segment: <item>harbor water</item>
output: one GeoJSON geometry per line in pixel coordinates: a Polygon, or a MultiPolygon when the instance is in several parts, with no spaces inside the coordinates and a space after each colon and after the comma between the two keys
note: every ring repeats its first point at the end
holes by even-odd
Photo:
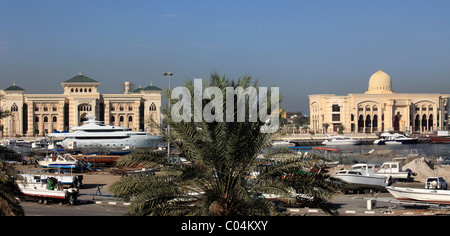
{"type": "Polygon", "coordinates": [[[292,148],[305,155],[312,154],[316,154],[324,156],[334,161],[338,161],[341,164],[370,163],[380,165],[384,162],[393,160],[394,159],[406,162],[406,163],[418,157],[425,157],[431,159],[443,158],[450,157],[450,144],[417,143],[419,144],[384,145],[352,145],[330,146],[295,147],[292,148]]]}

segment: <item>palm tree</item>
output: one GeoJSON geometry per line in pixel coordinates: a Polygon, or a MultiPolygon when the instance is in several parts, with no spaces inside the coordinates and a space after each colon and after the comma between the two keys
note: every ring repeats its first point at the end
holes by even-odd
{"type": "MultiPolygon", "coordinates": [[[[0,158],[0,216],[23,216],[24,212],[17,198],[18,197],[23,196],[15,180],[22,178],[17,173],[14,168],[10,165],[4,160],[0,158]]],[[[4,147],[0,147],[0,152],[2,155],[9,152],[4,147]]]]}
{"type": "MultiPolygon", "coordinates": [[[[129,215],[195,215],[202,216],[277,215],[276,210],[270,200],[261,196],[274,196],[285,199],[293,199],[293,192],[300,191],[315,198],[318,206],[322,207],[332,214],[337,213],[326,199],[330,198],[337,186],[337,182],[326,177],[321,173],[303,175],[301,171],[310,168],[322,158],[312,157],[307,162],[286,149],[264,154],[264,158],[259,157],[260,153],[270,147],[270,134],[261,133],[261,128],[265,123],[260,121],[250,122],[246,118],[245,122],[206,122],[203,118],[202,122],[174,122],[171,114],[166,107],[165,111],[167,122],[172,126],[172,133],[165,136],[187,160],[187,164],[174,163],[166,159],[165,154],[154,151],[143,150],[137,151],[119,160],[117,165],[126,167],[131,166],[153,167],[158,169],[158,173],[154,175],[135,175],[123,178],[110,187],[111,192],[128,200],[132,200],[129,215]],[[290,174],[294,174],[295,178],[285,178],[290,174]],[[259,175],[253,175],[255,170],[259,170],[259,175]]],[[[251,77],[243,77],[236,82],[230,81],[224,76],[213,73],[209,81],[204,83],[204,87],[211,86],[220,88],[225,95],[226,87],[241,87],[246,88],[251,86],[251,77]]],[[[194,84],[189,80],[185,87],[194,92],[194,84]]],[[[207,105],[209,101],[204,99],[202,103],[202,108],[207,105]]],[[[249,117],[249,109],[246,109],[246,117],[249,117]]],[[[170,95],[170,91],[166,91],[166,96],[170,95]]],[[[234,116],[238,115],[235,107],[234,116]]],[[[257,82],[252,85],[257,88],[257,82]]],[[[172,104],[177,101],[171,100],[172,104]]]]}
{"type": "MultiPolygon", "coordinates": [[[[14,168],[7,163],[6,160],[17,160],[19,159],[16,153],[13,151],[4,147],[0,147],[0,216],[23,216],[24,212],[18,201],[17,202],[16,197],[20,197],[22,194],[18,186],[15,181],[21,178],[17,173],[14,168]]],[[[10,116],[11,113],[8,111],[0,111],[0,119],[10,116]]],[[[0,127],[0,133],[3,133],[3,126],[0,127]]],[[[0,96],[0,100],[4,97],[0,96]]]]}

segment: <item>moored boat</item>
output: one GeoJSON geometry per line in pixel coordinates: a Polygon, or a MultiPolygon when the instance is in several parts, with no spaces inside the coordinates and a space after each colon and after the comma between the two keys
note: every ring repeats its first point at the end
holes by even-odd
{"type": "Polygon", "coordinates": [[[388,145],[407,144],[415,144],[418,142],[418,138],[407,137],[407,136],[397,133],[392,134],[385,132],[380,135],[380,139],[375,140],[374,143],[374,144],[379,145],[388,145]]]}
{"type": "Polygon", "coordinates": [[[329,139],[322,142],[323,145],[327,145],[331,146],[336,145],[357,145],[361,144],[361,140],[359,140],[344,136],[333,136],[331,137],[326,137],[329,139]]]}
{"type": "Polygon", "coordinates": [[[90,113],[88,116],[88,120],[85,124],[78,127],[72,127],[72,132],[68,133],[55,133],[49,134],[49,137],[56,139],[64,139],[58,143],[66,149],[93,149],[118,150],[126,148],[130,149],[137,148],[153,148],[157,147],[159,143],[163,141],[163,137],[158,135],[152,135],[147,132],[134,131],[126,127],[114,126],[105,124],[101,121],[96,121],[90,113]]]}
{"type": "Polygon", "coordinates": [[[288,140],[276,140],[271,144],[275,147],[279,147],[282,146],[291,147],[295,146],[295,143],[292,143],[288,140]]]}
{"type": "Polygon", "coordinates": [[[450,144],[450,136],[447,137],[433,136],[429,138],[432,143],[439,144],[450,144]]]}

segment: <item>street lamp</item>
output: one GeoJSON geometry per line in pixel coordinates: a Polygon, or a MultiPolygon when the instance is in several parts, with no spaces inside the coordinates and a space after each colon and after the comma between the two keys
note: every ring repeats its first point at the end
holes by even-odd
{"type": "MultiPolygon", "coordinates": [[[[168,77],[169,79],[169,92],[171,89],[171,76],[174,74],[170,72],[164,73],[163,72],[163,76],[170,76],[168,77]]],[[[167,156],[169,162],[170,160],[170,142],[168,138],[167,156]]],[[[170,97],[171,95],[170,94],[168,99],[169,105],[169,112],[171,112],[171,97],[170,97]]],[[[170,138],[170,125],[168,122],[167,133],[168,131],[168,135],[170,138]]]]}

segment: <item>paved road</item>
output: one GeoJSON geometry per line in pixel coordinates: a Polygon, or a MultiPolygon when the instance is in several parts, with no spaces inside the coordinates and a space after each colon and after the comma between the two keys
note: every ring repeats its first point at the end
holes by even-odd
{"type": "Polygon", "coordinates": [[[122,205],[97,204],[93,203],[82,204],[71,206],[65,205],[61,205],[53,203],[46,205],[42,205],[35,202],[31,202],[27,201],[21,203],[24,210],[26,216],[120,216],[125,215],[127,211],[127,207],[122,205]]]}
{"type": "Polygon", "coordinates": [[[26,216],[122,216],[126,214],[128,209],[126,205],[118,198],[111,197],[109,192],[105,189],[101,189],[102,196],[93,196],[96,192],[96,188],[80,188],[80,194],[78,198],[79,202],[77,205],[61,205],[57,203],[50,203],[44,206],[33,201],[26,201],[20,203],[23,208],[26,216]]]}

